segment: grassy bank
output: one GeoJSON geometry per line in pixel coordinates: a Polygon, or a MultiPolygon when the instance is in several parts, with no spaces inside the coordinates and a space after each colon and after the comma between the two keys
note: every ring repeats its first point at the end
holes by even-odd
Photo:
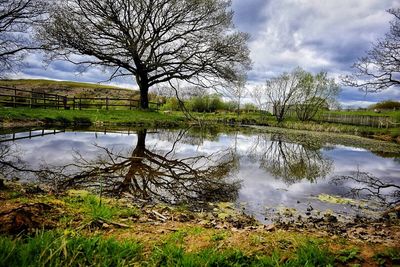
{"type": "MultiPolygon", "coordinates": [[[[300,121],[294,118],[289,118],[279,124],[274,117],[269,115],[264,115],[257,113],[243,113],[239,115],[232,113],[219,113],[215,114],[205,113],[193,113],[192,115],[207,123],[216,123],[233,124],[237,123],[244,124],[268,126],[275,127],[297,130],[303,130],[321,132],[329,132],[349,134],[365,137],[378,139],[386,141],[396,141],[400,144],[400,128],[382,128],[333,123],[306,121],[300,121]]],[[[179,114],[178,112],[173,114],[179,114]]]]}
{"type": "Polygon", "coordinates": [[[0,197],[3,203],[0,209],[0,266],[362,266],[386,266],[398,262],[400,255],[398,244],[387,245],[367,242],[334,236],[321,232],[289,231],[272,227],[265,227],[254,222],[241,226],[230,223],[241,218],[220,219],[218,225],[212,226],[203,223],[211,214],[228,207],[227,203],[216,206],[212,212],[191,212],[184,207],[177,207],[161,205],[138,206],[127,200],[106,198],[84,191],[69,191],[62,194],[48,194],[35,187],[7,183],[0,191],[0,197]]]}
{"type": "Polygon", "coordinates": [[[128,111],[114,110],[110,111],[102,110],[66,110],[44,109],[14,108],[0,108],[0,120],[2,123],[3,127],[17,125],[30,124],[55,124],[62,125],[95,124],[99,125],[104,124],[127,125],[158,126],[176,126],[183,123],[184,119],[183,115],[166,115],[166,114],[154,111],[144,111],[136,110],[128,111]]]}
{"type": "Polygon", "coordinates": [[[273,116],[256,113],[242,113],[238,115],[234,113],[191,113],[192,118],[187,119],[182,112],[173,112],[129,110],[66,110],[44,109],[14,108],[0,108],[0,121],[2,127],[9,127],[35,125],[45,124],[50,125],[80,125],[84,124],[105,125],[118,125],[141,126],[149,127],[160,126],[167,127],[201,123],[203,125],[235,125],[239,124],[250,125],[256,125],[276,127],[298,130],[341,133],[349,134],[378,139],[386,141],[396,141],[400,143],[400,128],[381,128],[340,124],[334,123],[308,122],[302,122],[295,119],[288,119],[281,123],[277,123],[273,116]]]}

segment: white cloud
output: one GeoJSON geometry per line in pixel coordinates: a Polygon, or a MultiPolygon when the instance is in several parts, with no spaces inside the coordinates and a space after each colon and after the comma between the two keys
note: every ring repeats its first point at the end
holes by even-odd
{"type": "Polygon", "coordinates": [[[388,28],[388,21],[392,18],[384,11],[393,5],[393,1],[369,0],[371,1],[359,0],[348,1],[344,0],[333,1],[305,0],[284,0],[282,1],[271,1],[266,4],[263,9],[265,20],[253,39],[250,44],[251,54],[254,64],[254,70],[250,76],[257,79],[286,71],[298,66],[314,72],[321,70],[334,71],[347,71],[354,60],[363,54],[374,40],[383,35],[388,28]]]}

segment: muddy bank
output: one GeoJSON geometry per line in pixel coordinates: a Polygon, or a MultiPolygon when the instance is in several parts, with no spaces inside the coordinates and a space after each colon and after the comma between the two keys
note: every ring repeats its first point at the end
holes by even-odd
{"type": "Polygon", "coordinates": [[[199,226],[207,229],[226,230],[234,232],[265,232],[286,231],[306,233],[337,239],[342,238],[358,242],[363,242],[400,246],[400,206],[382,212],[380,218],[373,219],[359,216],[350,221],[341,221],[335,214],[316,216],[310,216],[306,218],[276,219],[271,224],[262,224],[251,216],[247,215],[241,210],[234,207],[233,203],[206,203],[201,206],[174,206],[162,204],[148,204],[135,200],[128,196],[117,199],[101,198],[86,191],[71,190],[61,194],[54,194],[46,188],[24,184],[5,182],[0,189],[0,199],[3,203],[0,209],[0,233],[7,234],[18,234],[22,232],[31,232],[37,229],[51,229],[59,227],[82,227],[98,229],[107,230],[116,228],[125,229],[131,229],[140,226],[149,230],[170,232],[181,225],[199,226]],[[70,221],[65,225],[60,224],[60,218],[70,217],[70,221]],[[107,212],[115,212],[118,216],[108,216],[107,212]],[[91,212],[101,214],[92,216],[91,212]],[[106,212],[101,210],[104,204],[106,212]],[[113,210],[118,207],[118,212],[113,210]]]}

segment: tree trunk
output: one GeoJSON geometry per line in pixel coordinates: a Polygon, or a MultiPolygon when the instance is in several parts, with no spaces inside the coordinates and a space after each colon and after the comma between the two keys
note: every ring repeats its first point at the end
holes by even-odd
{"type": "Polygon", "coordinates": [[[140,108],[143,109],[149,109],[148,91],[148,86],[146,87],[140,87],[140,108]]]}
{"type": "Polygon", "coordinates": [[[147,75],[144,74],[144,75],[139,76],[141,75],[136,76],[136,80],[140,90],[140,108],[143,109],[149,109],[149,97],[148,99],[149,84],[147,75]]]}
{"type": "Polygon", "coordinates": [[[137,132],[137,141],[136,146],[132,153],[131,158],[130,166],[128,171],[124,179],[119,186],[117,190],[119,194],[127,192],[134,194],[135,196],[140,195],[144,199],[148,198],[147,192],[145,187],[141,187],[138,182],[138,178],[143,179],[141,171],[145,165],[143,162],[146,150],[145,143],[147,132],[146,128],[137,132]]]}
{"type": "Polygon", "coordinates": [[[145,148],[145,141],[147,133],[147,130],[145,129],[141,129],[143,130],[139,130],[137,133],[138,138],[136,148],[135,150],[138,149],[144,150],[145,148]]]}

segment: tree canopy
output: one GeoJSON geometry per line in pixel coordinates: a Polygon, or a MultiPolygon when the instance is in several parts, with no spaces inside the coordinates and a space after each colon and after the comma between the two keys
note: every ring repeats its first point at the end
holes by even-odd
{"type": "Polygon", "coordinates": [[[141,108],[148,108],[148,91],[150,87],[173,80],[181,80],[198,85],[211,85],[221,81],[236,81],[250,66],[249,51],[247,47],[248,35],[235,30],[232,21],[233,13],[230,9],[230,1],[220,0],[66,0],[58,1],[56,6],[51,10],[49,21],[42,26],[40,36],[47,48],[54,51],[54,55],[63,57],[75,63],[101,65],[114,68],[114,72],[110,79],[121,76],[130,75],[134,77],[140,89],[141,95],[141,108]],[[81,55],[86,56],[77,60],[75,55],[81,55]]]}

